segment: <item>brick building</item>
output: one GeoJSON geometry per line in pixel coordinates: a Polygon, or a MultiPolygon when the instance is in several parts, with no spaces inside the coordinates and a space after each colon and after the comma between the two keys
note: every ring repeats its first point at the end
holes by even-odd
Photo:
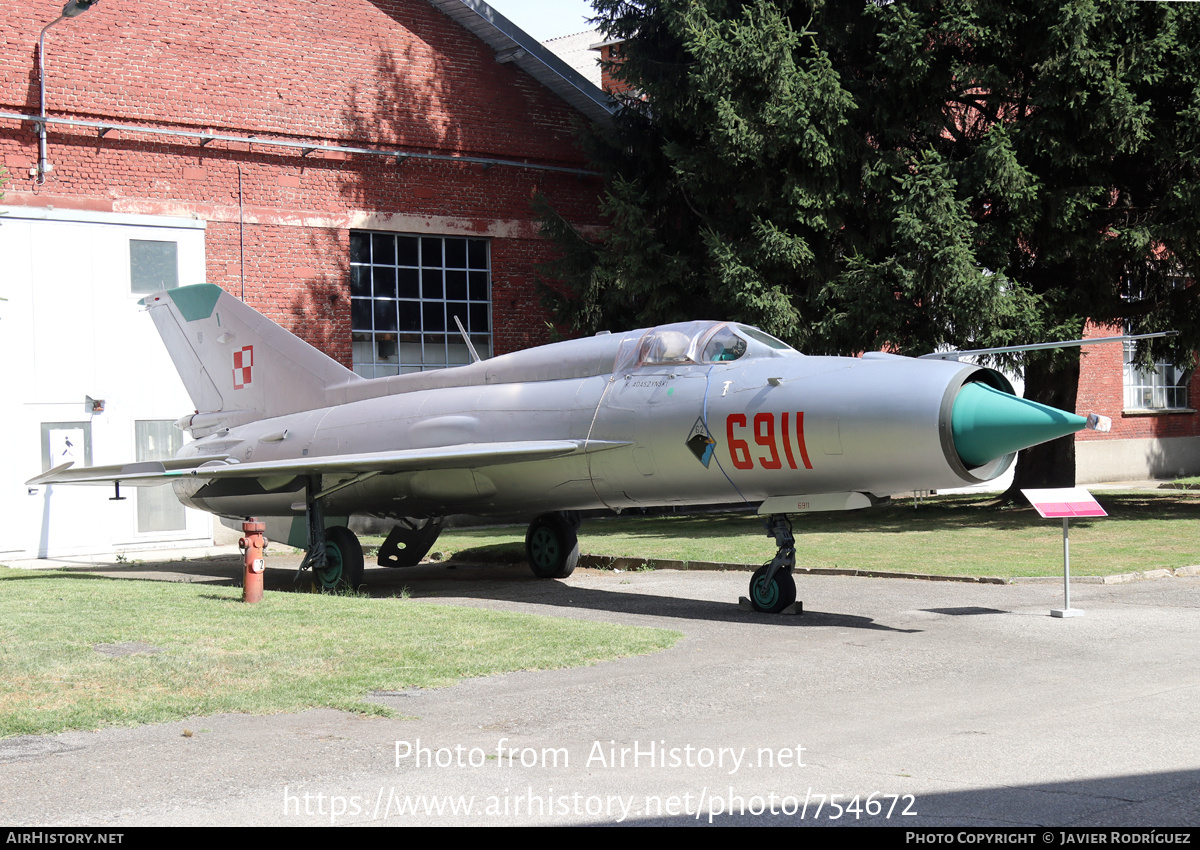
{"type": "MultiPolygon", "coordinates": [[[[1194,405],[1200,397],[1200,374],[1182,370],[1163,362],[1146,371],[1131,366],[1132,350],[1128,343],[1083,347],[1076,408],[1081,413],[1098,412],[1113,418],[1111,433],[1084,431],[1075,434],[1077,479],[1080,484],[1109,480],[1173,477],[1200,473],[1200,419],[1194,405]]],[[[1086,334],[1089,338],[1119,335],[1122,328],[1089,325],[1086,334]]]]}
{"type": "Polygon", "coordinates": [[[182,435],[169,424],[192,408],[137,301],[147,292],[174,285],[214,282],[367,377],[466,362],[467,354],[452,318],[459,315],[483,357],[542,343],[549,332],[535,292],[535,266],[549,256],[530,212],[530,197],[539,191],[580,227],[598,225],[598,181],[574,143],[575,122],[608,118],[606,95],[479,0],[282,0],[268,5],[240,0],[206,0],[170,7],[144,0],[104,0],[61,20],[59,0],[30,0],[10,10],[0,48],[0,163],[7,171],[0,240],[6,267],[0,305],[0,354],[7,365],[0,437],[14,462],[0,475],[0,509],[9,520],[0,536],[0,554],[53,555],[205,538],[212,533],[208,517],[184,515],[164,488],[140,491],[126,503],[104,503],[96,492],[28,492],[22,482],[65,456],[96,464],[154,458],[174,450],[182,435]],[[39,152],[39,115],[46,115],[45,156],[39,152]]]}

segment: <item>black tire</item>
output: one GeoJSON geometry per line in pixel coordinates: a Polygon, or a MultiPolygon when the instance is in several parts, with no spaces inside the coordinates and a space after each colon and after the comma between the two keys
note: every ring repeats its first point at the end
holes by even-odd
{"type": "Polygon", "coordinates": [[[570,520],[561,514],[543,514],[532,521],[527,532],[525,544],[527,559],[534,574],[540,578],[565,578],[572,573],[579,560],[579,548],[576,528],[570,520]]]}
{"type": "Polygon", "coordinates": [[[322,569],[314,569],[313,574],[314,586],[320,591],[356,590],[362,584],[364,572],[364,558],[361,546],[353,532],[344,527],[332,527],[325,530],[326,538],[326,557],[327,565],[322,569]]]}
{"type": "Polygon", "coordinates": [[[771,613],[779,613],[795,602],[797,592],[793,575],[781,569],[768,584],[765,578],[771,564],[766,564],[755,571],[750,581],[749,596],[753,607],[760,612],[771,613]]]}

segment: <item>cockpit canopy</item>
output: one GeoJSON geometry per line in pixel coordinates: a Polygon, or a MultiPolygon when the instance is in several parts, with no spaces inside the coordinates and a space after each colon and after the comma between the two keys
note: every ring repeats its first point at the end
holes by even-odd
{"type": "Polygon", "coordinates": [[[627,374],[641,367],[671,370],[682,367],[739,362],[750,359],[803,356],[785,343],[753,327],[729,322],[691,321],[632,331],[621,335],[605,334],[521,350],[452,369],[405,374],[348,384],[348,401],[390,394],[486,384],[523,383],[577,379],[613,373],[627,374]]]}
{"type": "Polygon", "coordinates": [[[639,338],[624,339],[617,353],[614,369],[617,373],[647,366],[687,365],[721,363],[739,360],[745,356],[767,357],[798,353],[785,343],[753,327],[727,322],[693,321],[664,325],[649,329],[639,338]]]}

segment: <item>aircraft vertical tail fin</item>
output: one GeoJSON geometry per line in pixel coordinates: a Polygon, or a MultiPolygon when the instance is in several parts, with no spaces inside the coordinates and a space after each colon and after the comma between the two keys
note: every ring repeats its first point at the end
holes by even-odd
{"type": "Polygon", "coordinates": [[[363,379],[214,284],[202,284],[161,291],[143,299],[180,376],[208,432],[244,422],[327,406],[336,402],[332,390],[363,379]]]}

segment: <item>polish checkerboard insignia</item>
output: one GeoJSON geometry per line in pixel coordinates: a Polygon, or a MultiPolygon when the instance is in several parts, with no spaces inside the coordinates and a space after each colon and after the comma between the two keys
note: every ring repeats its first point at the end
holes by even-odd
{"type": "Polygon", "coordinates": [[[246,346],[233,353],[233,373],[234,389],[242,389],[251,383],[252,378],[253,346],[246,346]]]}

